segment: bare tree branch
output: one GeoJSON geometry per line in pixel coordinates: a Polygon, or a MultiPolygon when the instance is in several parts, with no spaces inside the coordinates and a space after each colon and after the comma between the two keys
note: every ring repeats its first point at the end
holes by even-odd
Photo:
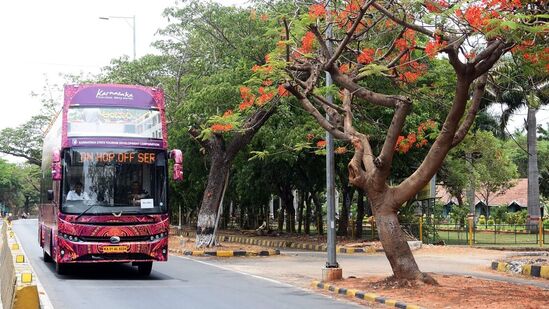
{"type": "Polygon", "coordinates": [[[468,131],[473,123],[479,108],[482,97],[484,93],[488,74],[486,73],[477,80],[477,81],[473,95],[472,103],[464,119],[454,137],[451,147],[457,146],[465,137],[468,131]]]}
{"type": "Polygon", "coordinates": [[[400,19],[395,16],[380,4],[374,2],[372,5],[373,6],[377,9],[383,14],[398,24],[410,29],[412,29],[419,32],[431,37],[434,37],[434,33],[431,31],[425,28],[418,25],[412,24],[400,19]]]}
{"type": "Polygon", "coordinates": [[[363,17],[367,10],[370,6],[375,0],[371,0],[364,3],[359,12],[357,17],[352,26],[347,32],[345,37],[338,47],[334,54],[329,59],[325,65],[328,67],[334,64],[344,50],[347,44],[348,44],[361,21],[363,17]]]}
{"type": "Polygon", "coordinates": [[[410,111],[412,105],[411,101],[401,101],[395,104],[397,107],[395,111],[390,125],[381,151],[379,156],[374,160],[375,165],[383,171],[383,175],[384,177],[389,175],[394,152],[395,145],[404,125],[406,118],[410,111]]]}
{"type": "Polygon", "coordinates": [[[397,204],[401,205],[411,198],[423,187],[428,183],[434,174],[438,171],[451,147],[459,122],[463,116],[469,96],[469,91],[471,83],[471,76],[463,76],[458,74],[456,88],[456,92],[452,106],[447,116],[438,136],[425,158],[415,172],[407,178],[399,185],[395,189],[394,199],[397,204]]]}
{"type": "Polygon", "coordinates": [[[322,115],[314,106],[305,95],[304,95],[294,86],[289,83],[287,83],[283,86],[298,99],[301,103],[304,109],[312,115],[323,128],[332,134],[335,138],[343,140],[348,141],[350,140],[350,136],[339,130],[322,115]]]}
{"type": "Polygon", "coordinates": [[[407,101],[408,99],[402,96],[380,94],[366,89],[356,83],[348,76],[339,72],[338,68],[333,65],[327,69],[331,75],[335,83],[339,86],[349,90],[354,95],[368,101],[373,104],[387,107],[396,108],[395,99],[400,100],[407,101]]]}

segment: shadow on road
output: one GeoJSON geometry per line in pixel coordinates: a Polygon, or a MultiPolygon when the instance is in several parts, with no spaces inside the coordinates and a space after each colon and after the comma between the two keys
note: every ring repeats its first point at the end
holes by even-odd
{"type": "Polygon", "coordinates": [[[144,281],[167,280],[174,278],[154,270],[154,263],[153,266],[153,270],[150,276],[142,276],[138,274],[137,267],[131,266],[131,263],[91,263],[71,264],[67,265],[67,275],[60,275],[56,273],[55,267],[55,263],[46,263],[48,270],[52,272],[57,278],[68,280],[76,279],[99,280],[127,280],[144,281]]]}

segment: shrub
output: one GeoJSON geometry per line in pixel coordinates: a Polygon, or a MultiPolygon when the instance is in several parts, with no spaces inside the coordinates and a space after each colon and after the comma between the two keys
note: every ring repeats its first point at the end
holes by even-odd
{"type": "Polygon", "coordinates": [[[499,206],[497,207],[493,207],[491,210],[495,222],[499,224],[502,224],[508,221],[508,214],[509,216],[508,210],[506,206],[499,206]]]}
{"type": "Polygon", "coordinates": [[[478,224],[481,225],[482,225],[486,224],[486,220],[484,215],[480,215],[478,220],[478,224]]]}

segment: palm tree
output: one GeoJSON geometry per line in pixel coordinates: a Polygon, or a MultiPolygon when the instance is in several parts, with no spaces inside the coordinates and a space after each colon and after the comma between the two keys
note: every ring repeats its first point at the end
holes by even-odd
{"type": "Polygon", "coordinates": [[[539,174],[537,154],[537,137],[536,139],[537,126],[536,113],[541,106],[549,103],[549,81],[545,74],[538,74],[533,70],[531,66],[515,57],[512,57],[505,60],[494,70],[489,83],[488,92],[495,103],[501,103],[507,105],[502,114],[500,124],[502,132],[504,132],[511,115],[520,109],[526,107],[527,111],[526,127],[527,131],[528,174],[528,223],[531,224],[530,231],[536,231],[538,221],[541,215],[540,209],[539,186],[539,174]]]}

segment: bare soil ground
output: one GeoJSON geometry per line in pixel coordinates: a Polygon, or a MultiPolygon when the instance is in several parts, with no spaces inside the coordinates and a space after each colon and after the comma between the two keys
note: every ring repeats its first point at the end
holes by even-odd
{"type": "Polygon", "coordinates": [[[534,287],[516,285],[499,281],[485,280],[465,276],[443,275],[432,274],[441,286],[419,284],[409,287],[400,287],[384,282],[385,277],[350,278],[331,283],[339,287],[350,288],[381,295],[388,298],[395,299],[410,304],[418,305],[424,308],[492,308],[497,309],[534,308],[549,308],[549,291],[534,287]]]}

